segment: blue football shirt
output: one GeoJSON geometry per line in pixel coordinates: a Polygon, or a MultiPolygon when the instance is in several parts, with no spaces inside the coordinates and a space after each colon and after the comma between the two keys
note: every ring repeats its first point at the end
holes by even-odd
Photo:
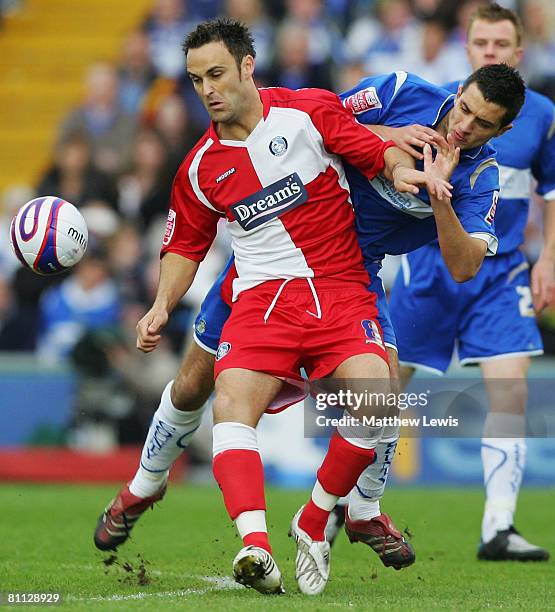
{"type": "MultiPolygon", "coordinates": [[[[351,196],[356,215],[356,227],[363,254],[367,263],[379,261],[386,254],[401,254],[409,252],[437,238],[437,231],[428,193],[422,188],[418,195],[398,193],[383,176],[378,176],[370,181],[353,167],[346,164],[346,171],[351,189],[351,196]]],[[[392,73],[363,79],[356,87],[340,95],[345,107],[352,111],[360,123],[402,127],[417,123],[435,128],[453,107],[455,95],[412,74],[399,71],[392,73]]],[[[494,150],[490,143],[474,149],[461,151],[460,161],[450,180],[453,187],[452,205],[466,232],[486,240],[489,255],[496,254],[497,240],[493,221],[499,188],[499,173],[494,150]]],[[[423,161],[416,161],[416,169],[423,170],[423,161]]]]}

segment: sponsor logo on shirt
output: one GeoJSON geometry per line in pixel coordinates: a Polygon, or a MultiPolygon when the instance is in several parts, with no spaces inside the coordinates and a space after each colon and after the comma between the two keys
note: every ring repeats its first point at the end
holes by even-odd
{"type": "Polygon", "coordinates": [[[497,206],[499,194],[498,190],[493,193],[493,197],[492,204],[485,218],[486,223],[491,226],[493,224],[497,206]]]}
{"type": "Polygon", "coordinates": [[[293,209],[307,201],[308,193],[297,173],[294,173],[272,184],[231,206],[235,218],[244,230],[251,230],[279,216],[285,212],[293,209]]]}
{"type": "Polygon", "coordinates": [[[288,142],[285,138],[281,136],[277,136],[270,141],[269,148],[270,152],[275,156],[281,156],[285,154],[287,150],[288,146],[288,142]]]}
{"type": "Polygon", "coordinates": [[[377,94],[375,87],[368,87],[353,94],[344,99],[343,102],[344,107],[356,115],[372,109],[382,108],[381,102],[377,94]]]}
{"type": "Polygon", "coordinates": [[[218,347],[216,355],[216,361],[218,361],[224,357],[228,354],[232,347],[231,343],[227,342],[221,342],[218,347]]]}
{"type": "Polygon", "coordinates": [[[169,209],[168,215],[166,223],[165,234],[163,240],[163,246],[167,246],[170,242],[174,232],[175,226],[176,213],[173,209],[169,209]]]}
{"type": "Polygon", "coordinates": [[[217,177],[216,182],[218,184],[223,180],[227,178],[231,175],[236,172],[236,168],[232,167],[225,172],[219,176],[217,177]]]}

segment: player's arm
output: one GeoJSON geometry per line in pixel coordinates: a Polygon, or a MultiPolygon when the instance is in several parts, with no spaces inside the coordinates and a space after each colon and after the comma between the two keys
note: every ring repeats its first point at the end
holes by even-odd
{"type": "Polygon", "coordinates": [[[543,232],[543,247],[539,259],[533,267],[531,273],[531,286],[534,309],[539,312],[552,302],[555,282],[554,276],[555,272],[555,105],[545,100],[547,107],[545,114],[545,134],[540,147],[531,166],[532,173],[537,182],[536,192],[544,199],[543,232]]]}
{"type": "Polygon", "coordinates": [[[445,181],[436,178],[434,186],[428,185],[428,180],[424,173],[414,169],[414,160],[410,155],[397,148],[393,142],[385,141],[356,120],[353,114],[344,107],[336,95],[324,90],[313,90],[308,94],[317,99],[317,103],[311,102],[309,112],[313,122],[322,136],[326,150],[342,157],[370,179],[374,178],[378,173],[383,172],[389,180],[392,180],[397,191],[403,192],[418,193],[419,186],[426,186],[437,191],[442,195],[450,191],[451,186],[445,181]]]}
{"type": "Polygon", "coordinates": [[[216,235],[218,221],[222,215],[207,200],[201,203],[193,186],[188,171],[188,167],[185,163],[178,172],[172,188],[171,203],[166,226],[166,231],[162,244],[159,285],[153,305],[136,326],[137,336],[137,348],[146,353],[153,351],[159,343],[162,329],[166,324],[173,309],[190,288],[200,263],[206,255],[216,235]]]}
{"type": "MultiPolygon", "coordinates": [[[[469,280],[474,277],[479,270],[487,251],[487,241],[471,236],[463,227],[452,206],[450,198],[441,198],[430,192],[430,200],[436,224],[439,244],[443,259],[453,279],[461,283],[469,280]]],[[[426,144],[423,149],[424,159],[424,170],[426,174],[437,175],[449,179],[459,160],[460,150],[454,147],[452,140],[450,140],[447,148],[439,148],[435,160],[432,159],[432,153],[430,145],[426,144]]]]}
{"type": "Polygon", "coordinates": [[[543,247],[540,256],[532,269],[531,276],[531,286],[534,308],[539,313],[552,302],[555,289],[555,199],[550,200],[544,200],[543,231],[543,247]]]}
{"type": "Polygon", "coordinates": [[[383,173],[386,178],[393,182],[395,189],[399,192],[407,192],[417,195],[419,191],[419,186],[425,187],[430,194],[442,199],[450,199],[452,187],[448,181],[438,176],[416,170],[414,157],[397,147],[392,147],[385,150],[384,155],[384,166],[383,173]]]}
{"type": "Polygon", "coordinates": [[[430,194],[430,199],[436,223],[439,243],[442,256],[453,279],[459,283],[465,282],[473,278],[478,272],[487,253],[487,242],[479,238],[475,238],[465,231],[453,209],[450,200],[440,200],[430,194]]]}
{"type": "Polygon", "coordinates": [[[437,132],[431,128],[418,124],[408,125],[410,126],[396,127],[392,127],[384,125],[365,125],[368,129],[379,135],[385,140],[392,140],[398,148],[407,153],[415,159],[422,160],[423,156],[422,150],[425,144],[429,144],[433,146],[447,147],[447,143],[443,137],[437,132]]]}
{"type": "Polygon", "coordinates": [[[161,337],[161,330],[165,326],[172,311],[191,286],[199,266],[199,263],[175,253],[168,252],[162,257],[160,267],[160,278],[156,297],[152,306],[146,314],[138,323],[136,327],[137,335],[137,348],[146,353],[153,351],[157,346],[161,337]]]}

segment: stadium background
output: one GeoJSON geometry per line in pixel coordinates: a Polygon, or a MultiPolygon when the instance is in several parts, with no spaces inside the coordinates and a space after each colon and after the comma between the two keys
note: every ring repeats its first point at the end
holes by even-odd
{"type": "MultiPolygon", "coordinates": [[[[357,82],[362,75],[408,69],[438,84],[465,76],[469,71],[463,45],[466,19],[480,2],[447,0],[194,0],[3,0],[0,29],[0,227],[2,238],[0,254],[0,481],[122,482],[134,472],[142,439],[163,387],[175,372],[198,305],[229,253],[229,242],[221,232],[192,290],[173,315],[165,339],[156,354],[146,357],[134,350],[134,325],[151,301],[156,288],[159,243],[173,174],[185,153],[206,128],[207,120],[183,71],[181,41],[200,19],[224,13],[247,23],[256,36],[258,83],[292,87],[319,86],[341,91],[357,82]],[[45,279],[20,268],[10,252],[7,228],[15,210],[33,196],[56,194],[76,204],[86,218],[92,238],[86,260],[69,275],[45,279]]],[[[392,484],[480,484],[479,440],[409,439],[400,445],[401,453],[394,464],[392,484]]],[[[261,441],[269,481],[282,486],[308,486],[322,455],[322,441],[303,438],[302,408],[294,408],[278,417],[266,417],[261,427],[261,441]]],[[[527,0],[501,3],[519,11],[525,21],[527,52],[521,69],[529,85],[553,98],[555,94],[555,5],[548,0],[527,0]]],[[[531,439],[524,485],[555,485],[553,438],[531,439]]],[[[174,475],[178,479],[210,481],[210,429],[208,421],[174,475]]],[[[553,378],[555,363],[555,309],[552,305],[540,318],[547,356],[533,360],[532,377],[553,378]]],[[[541,249],[541,203],[533,201],[525,248],[532,263],[541,249]]],[[[384,270],[386,286],[391,282],[397,265],[393,259],[384,270]]],[[[451,376],[477,376],[478,371],[453,369],[451,376]]]]}

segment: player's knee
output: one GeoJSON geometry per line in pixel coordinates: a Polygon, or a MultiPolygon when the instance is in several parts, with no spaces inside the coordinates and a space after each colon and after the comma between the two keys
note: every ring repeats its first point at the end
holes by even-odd
{"type": "Polygon", "coordinates": [[[213,406],[214,422],[234,421],[239,419],[237,401],[235,397],[225,389],[219,389],[216,394],[212,407],[213,406]]]}
{"type": "Polygon", "coordinates": [[[526,379],[499,379],[490,386],[490,407],[493,412],[524,414],[526,410],[526,406],[528,398],[528,391],[526,379]]]}
{"type": "Polygon", "coordinates": [[[190,373],[182,375],[180,373],[176,378],[172,387],[171,394],[172,403],[178,410],[187,411],[193,411],[201,408],[208,399],[213,389],[213,382],[211,377],[204,379],[190,373]]]}

